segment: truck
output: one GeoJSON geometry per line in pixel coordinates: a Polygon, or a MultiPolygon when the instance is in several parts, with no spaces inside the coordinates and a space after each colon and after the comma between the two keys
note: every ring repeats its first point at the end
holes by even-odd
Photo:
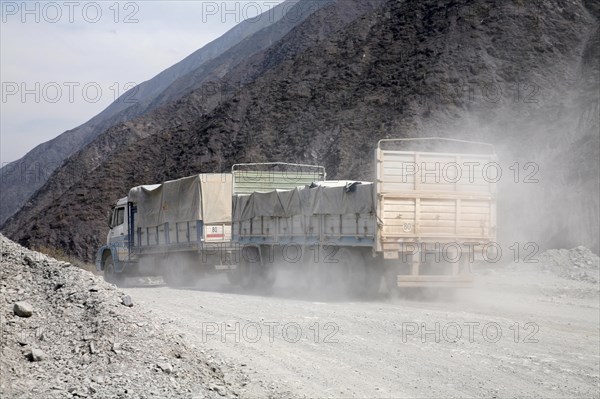
{"type": "Polygon", "coordinates": [[[108,216],[109,229],[106,242],[96,253],[96,269],[103,272],[105,280],[117,284],[122,284],[126,276],[152,276],[161,275],[169,285],[180,286],[207,273],[233,270],[237,267],[234,261],[242,252],[231,239],[233,194],[289,188],[326,179],[324,168],[317,166],[274,162],[270,163],[233,165],[231,173],[204,173],[156,184],[142,185],[131,188],[127,196],[120,199],[112,206],[108,216]]]}
{"type": "MultiPolygon", "coordinates": [[[[350,181],[322,182],[294,189],[235,196],[232,239],[237,243],[252,249],[250,259],[260,258],[268,270],[279,263],[302,269],[310,287],[321,289],[334,289],[356,294],[373,294],[379,290],[382,275],[390,290],[399,287],[470,287],[473,282],[472,265],[475,260],[484,258],[489,250],[495,249],[496,221],[496,176],[486,169],[497,170],[496,157],[492,146],[482,143],[436,138],[422,139],[388,139],[379,141],[375,153],[375,182],[350,181]],[[424,143],[437,142],[460,147],[477,146],[481,153],[423,151],[410,151],[402,148],[413,142],[424,143]]],[[[242,257],[241,273],[251,265],[242,257]]],[[[252,278],[262,275],[255,271],[247,274],[252,278]]]]}
{"type": "Polygon", "coordinates": [[[111,247],[111,233],[119,228],[115,225],[109,233],[109,244],[99,251],[96,265],[110,275],[117,275],[127,267],[133,269],[146,262],[155,273],[160,263],[167,283],[176,284],[191,273],[210,270],[225,271],[232,283],[248,287],[258,285],[273,286],[278,268],[287,267],[299,271],[305,286],[314,289],[335,289],[354,294],[372,294],[378,291],[383,278],[389,289],[416,287],[469,287],[473,284],[472,263],[494,247],[496,232],[496,157],[493,146],[485,143],[441,138],[420,139],[385,139],[379,141],[375,150],[375,178],[373,182],[357,181],[328,181],[323,167],[303,165],[308,171],[286,181],[285,174],[265,175],[263,171],[241,171],[248,167],[270,165],[266,164],[233,165],[232,174],[220,175],[222,188],[213,196],[210,184],[217,178],[200,175],[147,188],[143,186],[131,190],[128,197],[119,201],[113,211],[113,224],[127,219],[131,226],[120,258],[118,245],[111,247]],[[202,204],[199,209],[194,201],[179,199],[176,208],[181,217],[167,216],[176,197],[175,193],[185,198],[194,193],[202,204]],[[161,186],[168,200],[146,202],[139,193],[152,192],[161,186]],[[213,219],[211,203],[217,200],[224,212],[213,219]],[[186,179],[198,181],[196,188],[190,190],[186,179]],[[138,216],[141,208],[152,217],[138,216]],[[417,144],[418,149],[408,149],[412,144],[417,144]],[[187,256],[187,262],[181,261],[182,256],[187,256]],[[178,270],[185,264],[188,270],[178,270]]]}

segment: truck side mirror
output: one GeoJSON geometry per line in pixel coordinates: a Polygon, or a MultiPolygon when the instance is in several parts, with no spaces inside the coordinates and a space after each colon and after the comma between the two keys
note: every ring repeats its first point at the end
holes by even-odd
{"type": "Polygon", "coordinates": [[[113,225],[112,224],[112,219],[114,207],[113,207],[108,211],[107,216],[107,221],[108,227],[112,229],[113,225]]]}

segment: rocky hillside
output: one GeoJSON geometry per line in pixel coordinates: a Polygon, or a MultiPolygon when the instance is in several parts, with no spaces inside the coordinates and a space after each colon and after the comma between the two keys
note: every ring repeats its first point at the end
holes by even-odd
{"type": "MultiPolygon", "coordinates": [[[[66,132],[47,142],[39,145],[19,160],[0,169],[0,225],[23,205],[35,191],[44,185],[51,174],[67,159],[92,141],[111,127],[131,120],[169,102],[175,101],[210,80],[217,79],[249,57],[276,42],[291,29],[320,7],[329,3],[329,0],[288,0],[252,20],[240,23],[222,36],[198,50],[176,64],[124,94],[99,114],[84,124],[66,132]]],[[[139,139],[140,135],[132,134],[128,139],[133,141],[139,139]]]]}
{"type": "Polygon", "coordinates": [[[133,299],[99,277],[69,264],[23,248],[0,235],[0,326],[0,396],[4,398],[58,398],[91,397],[96,398],[145,397],[174,398],[189,397],[286,396],[274,387],[261,386],[261,382],[254,381],[237,365],[226,363],[209,350],[189,344],[183,336],[171,330],[168,324],[137,305],[133,299]]]}
{"type": "MultiPolygon", "coordinates": [[[[109,160],[86,172],[68,191],[44,188],[33,199],[31,204],[6,223],[3,230],[26,245],[58,247],[89,260],[105,235],[105,213],[113,200],[126,194],[129,187],[201,172],[226,171],[234,162],[278,160],[325,164],[330,178],[372,179],[372,151],[378,139],[386,137],[450,136],[496,143],[506,176],[511,176],[508,167],[515,162],[538,164],[538,184],[514,184],[512,177],[502,178],[499,197],[500,233],[507,240],[536,241],[540,246],[571,247],[582,244],[598,249],[598,131],[598,75],[597,52],[598,12],[594,2],[454,1],[447,4],[431,1],[391,1],[327,36],[320,33],[330,25],[330,16],[317,18],[333,8],[325,7],[253,60],[253,70],[263,72],[208,113],[200,112],[208,98],[199,90],[131,123],[144,137],[112,153],[109,160]],[[311,37],[310,46],[298,46],[299,39],[311,37]]],[[[55,187],[61,187],[68,163],[51,178],[55,187]]]]}

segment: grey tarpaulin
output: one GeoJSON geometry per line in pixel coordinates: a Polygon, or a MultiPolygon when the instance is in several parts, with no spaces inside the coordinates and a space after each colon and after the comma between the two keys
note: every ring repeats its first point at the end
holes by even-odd
{"type": "Polygon", "coordinates": [[[325,186],[307,187],[301,187],[290,190],[277,190],[265,193],[257,192],[250,194],[242,194],[234,196],[234,221],[242,221],[261,216],[282,217],[287,217],[295,215],[306,215],[327,214],[334,215],[375,213],[375,192],[373,183],[361,183],[353,187],[350,192],[344,185],[332,187],[325,186]]]}
{"type": "Polygon", "coordinates": [[[139,186],[131,189],[128,196],[129,200],[137,205],[136,225],[140,227],[148,227],[157,226],[168,222],[170,223],[199,220],[203,220],[205,224],[216,223],[231,223],[232,207],[232,174],[200,174],[150,186],[139,186]]]}

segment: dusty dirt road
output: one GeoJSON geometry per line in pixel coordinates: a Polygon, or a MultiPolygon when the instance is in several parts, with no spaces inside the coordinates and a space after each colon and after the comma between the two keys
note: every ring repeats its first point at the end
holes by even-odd
{"type": "Polygon", "coordinates": [[[421,300],[383,297],[371,301],[343,300],[315,301],[279,286],[271,296],[249,295],[230,287],[224,280],[205,281],[201,288],[173,289],[165,287],[140,287],[127,289],[134,299],[171,323],[193,344],[220,352],[225,359],[246,369],[250,377],[244,396],[264,396],[264,386],[270,387],[274,395],[318,397],[425,397],[429,398],[456,397],[599,397],[599,304],[598,287],[594,284],[564,279],[548,274],[502,270],[479,276],[475,288],[455,294],[453,298],[421,300]]]}

